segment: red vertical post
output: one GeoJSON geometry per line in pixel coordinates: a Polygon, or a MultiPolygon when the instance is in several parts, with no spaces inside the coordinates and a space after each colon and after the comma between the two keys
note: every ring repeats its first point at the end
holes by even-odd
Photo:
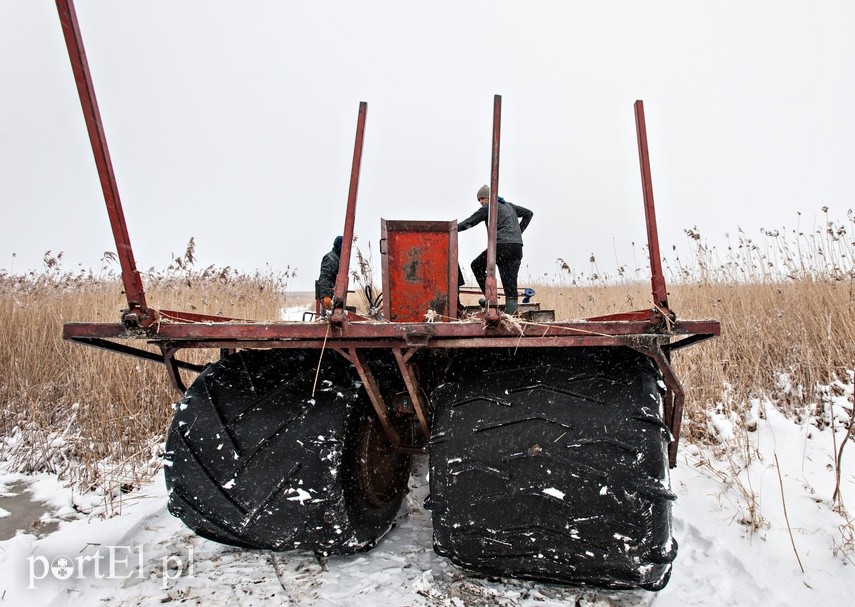
{"type": "Polygon", "coordinates": [[[486,317],[488,321],[498,321],[498,300],[496,274],[497,214],[500,152],[501,108],[501,95],[495,95],[494,99],[491,168],[490,194],[488,214],[488,239],[486,265],[485,297],[487,304],[486,317]]]}
{"type": "Polygon", "coordinates": [[[351,173],[348,197],[339,268],[334,291],[335,305],[331,321],[340,324],[345,322],[347,314],[346,309],[346,298],[349,282],[349,271],[355,219],[356,206],[366,119],[367,113],[367,102],[360,102],[359,107],[351,173]]]}
{"type": "Polygon", "coordinates": [[[667,313],[669,310],[666,286],[662,266],[656,219],[646,131],[646,126],[644,114],[643,101],[637,100],[634,104],[643,194],[651,272],[651,281],[654,304],[659,308],[667,313]]]}
{"type": "Polygon", "coordinates": [[[117,183],[113,169],[86,55],[77,19],[72,0],[55,0],[70,60],[105,201],[121,268],[123,284],[129,307],[129,313],[139,325],[145,327],[154,322],[154,313],[147,309],[144,290],[141,278],[137,270],[122,208],[117,183]]]}

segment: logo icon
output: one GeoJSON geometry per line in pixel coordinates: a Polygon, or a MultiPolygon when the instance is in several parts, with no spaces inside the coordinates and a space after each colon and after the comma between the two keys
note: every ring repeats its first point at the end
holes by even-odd
{"type": "Polygon", "coordinates": [[[69,579],[73,574],[74,569],[72,560],[65,556],[59,556],[54,558],[51,564],[51,572],[56,579],[63,580],[69,579]]]}

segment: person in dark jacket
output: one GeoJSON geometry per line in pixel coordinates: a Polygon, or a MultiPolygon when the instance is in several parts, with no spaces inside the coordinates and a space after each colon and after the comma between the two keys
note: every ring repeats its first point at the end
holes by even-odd
{"type": "Polygon", "coordinates": [[[337,236],[334,241],[332,250],[325,254],[322,259],[319,277],[316,283],[316,298],[320,301],[323,308],[328,310],[332,309],[332,299],[339,269],[342,243],[342,236],[337,236]]]}
{"type": "MultiPolygon", "coordinates": [[[[516,312],[518,300],[517,279],[523,253],[523,242],[521,234],[528,226],[533,216],[533,212],[521,206],[510,203],[498,196],[496,243],[496,262],[505,294],[505,312],[512,315],[516,312]]],[[[458,232],[464,231],[482,222],[487,225],[490,190],[485,184],[478,191],[476,196],[481,207],[468,218],[458,223],[458,232]]],[[[471,267],[481,290],[485,293],[487,251],[485,250],[471,263],[471,267]]]]}

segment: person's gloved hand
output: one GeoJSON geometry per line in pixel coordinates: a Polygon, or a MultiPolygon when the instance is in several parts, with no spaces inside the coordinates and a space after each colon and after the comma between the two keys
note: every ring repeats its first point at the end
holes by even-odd
{"type": "Polygon", "coordinates": [[[324,296],[321,300],[321,304],[323,308],[327,310],[331,310],[332,308],[332,298],[329,296],[324,296]]]}

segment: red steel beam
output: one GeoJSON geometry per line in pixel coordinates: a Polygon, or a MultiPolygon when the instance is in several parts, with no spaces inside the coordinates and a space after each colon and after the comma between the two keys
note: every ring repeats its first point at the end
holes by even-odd
{"type": "Polygon", "coordinates": [[[355,220],[356,206],[366,119],[367,113],[367,102],[360,102],[359,107],[351,174],[348,197],[339,268],[334,291],[335,307],[330,320],[337,324],[344,324],[347,318],[346,305],[346,298],[349,280],[348,272],[349,272],[355,220]]]}
{"type": "Polygon", "coordinates": [[[499,174],[501,115],[501,95],[494,95],[491,165],[490,195],[488,213],[488,241],[486,263],[485,297],[487,307],[486,316],[487,322],[497,322],[499,318],[496,271],[497,214],[499,174]]]}
{"type": "Polygon", "coordinates": [[[384,400],[378,383],[368,364],[364,354],[359,350],[353,348],[348,353],[347,357],[353,364],[368,395],[377,416],[392,447],[396,449],[403,445],[399,434],[389,416],[387,407],[384,400]]]}
{"type": "Polygon", "coordinates": [[[720,324],[715,321],[676,321],[671,324],[667,335],[663,335],[661,326],[657,323],[636,320],[632,321],[604,321],[596,322],[574,321],[562,323],[525,325],[520,329],[501,325],[485,326],[480,323],[384,323],[351,321],[344,327],[333,327],[329,329],[325,323],[159,323],[143,333],[129,329],[121,323],[69,323],[64,326],[63,339],[88,338],[142,338],[150,341],[221,340],[264,342],[314,340],[325,340],[338,343],[344,340],[371,340],[391,347],[398,343],[413,345],[426,345],[446,339],[483,339],[482,346],[489,346],[489,341],[499,337],[510,337],[523,342],[538,341],[545,345],[554,344],[553,340],[564,337],[626,337],[655,335],[664,338],[685,335],[720,335],[720,324]]]}
{"type": "Polygon", "coordinates": [[[662,268],[651,176],[643,101],[637,100],[634,105],[639,155],[648,243],[648,247],[650,259],[652,292],[654,303],[657,307],[665,311],[669,311],[666,285],[662,268]]]}
{"type": "Polygon", "coordinates": [[[137,270],[116,181],[80,30],[72,0],[55,0],[70,60],[104,197],[122,272],[122,280],[129,307],[129,311],[141,326],[147,326],[155,320],[155,315],[147,309],[144,289],[140,275],[137,270]]]}
{"type": "Polygon", "coordinates": [[[679,380],[674,372],[667,355],[658,344],[648,342],[643,344],[639,342],[630,346],[650,357],[659,369],[667,389],[663,399],[663,421],[669,429],[672,435],[672,440],[668,446],[669,468],[675,468],[677,463],[677,454],[681,430],[683,406],[685,401],[685,393],[679,380]]]}
{"type": "Polygon", "coordinates": [[[417,378],[411,366],[408,364],[409,358],[415,351],[415,349],[408,350],[406,355],[399,346],[392,349],[394,355],[418,419],[423,436],[428,440],[430,437],[430,423],[428,419],[427,410],[420,388],[417,378]]]}
{"type": "MultiPolygon", "coordinates": [[[[277,340],[265,341],[220,339],[202,340],[185,340],[165,342],[174,351],[185,349],[227,349],[231,350],[260,349],[311,349],[319,351],[324,348],[340,352],[356,347],[361,350],[374,349],[406,348],[412,353],[424,347],[430,349],[493,348],[578,347],[635,347],[640,340],[657,338],[655,335],[639,336],[585,337],[555,337],[547,340],[533,339],[522,339],[518,337],[464,338],[434,340],[425,345],[413,346],[402,341],[392,343],[388,340],[325,340],[320,339],[308,340],[277,340]]],[[[72,339],[79,344],[95,347],[162,363],[162,357],[147,351],[124,347],[119,343],[101,339],[81,339],[72,339]]],[[[185,361],[176,361],[180,368],[199,373],[204,367],[192,368],[185,361]]]]}

